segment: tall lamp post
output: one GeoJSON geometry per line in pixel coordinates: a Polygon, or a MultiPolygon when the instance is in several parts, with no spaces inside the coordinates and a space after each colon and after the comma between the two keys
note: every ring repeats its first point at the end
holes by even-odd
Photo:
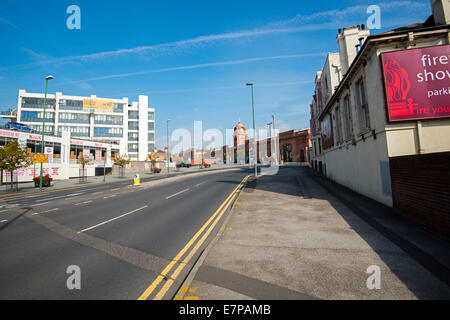
{"type": "Polygon", "coordinates": [[[167,119],[166,123],[167,135],[167,172],[170,173],[170,161],[169,144],[169,122],[172,120],[168,119],[167,119]]]}
{"type": "MultiPolygon", "coordinates": [[[[44,142],[45,126],[45,122],[46,104],[47,86],[48,80],[54,79],[52,78],[54,77],[50,75],[45,78],[45,88],[44,99],[42,127],[41,147],[41,154],[44,154],[44,142]]],[[[43,174],[43,164],[41,161],[40,166],[40,177],[39,188],[40,192],[42,190],[43,174]]]]}
{"type": "MultiPolygon", "coordinates": [[[[271,128],[272,122],[268,122],[270,123],[267,123],[268,127],[269,127],[268,136],[267,138],[269,139],[268,142],[270,142],[271,149],[270,152],[270,156],[269,160],[271,166],[272,164],[271,165],[272,151],[272,135],[271,128]]],[[[267,147],[266,145],[266,149],[267,151],[267,147]]]]}
{"type": "Polygon", "coordinates": [[[275,160],[276,165],[278,165],[278,154],[279,154],[277,142],[278,142],[275,126],[275,119],[273,114],[272,117],[272,127],[274,132],[275,138],[274,144],[275,160]]]}
{"type": "Polygon", "coordinates": [[[251,87],[252,106],[252,118],[253,122],[254,140],[254,162],[255,160],[254,164],[255,178],[257,175],[257,142],[255,122],[254,109],[254,98],[253,87],[253,83],[246,83],[246,85],[251,87]]]}

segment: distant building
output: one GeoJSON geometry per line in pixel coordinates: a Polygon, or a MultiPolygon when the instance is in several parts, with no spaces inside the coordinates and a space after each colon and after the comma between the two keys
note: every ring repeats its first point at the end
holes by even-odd
{"type": "MultiPolygon", "coordinates": [[[[121,146],[120,152],[129,154],[131,160],[143,161],[148,157],[148,153],[153,151],[155,140],[155,110],[148,107],[148,96],[139,95],[139,101],[128,104],[128,98],[116,99],[102,99],[92,95],[88,97],[63,95],[60,91],[53,94],[47,94],[47,99],[45,117],[45,134],[60,136],[63,131],[69,131],[71,137],[115,143],[121,146]]],[[[38,132],[42,132],[44,93],[30,93],[23,90],[19,90],[17,109],[0,116],[12,121],[25,124],[38,132]]]]}
{"type": "MultiPolygon", "coordinates": [[[[278,140],[277,144],[278,152],[278,160],[285,162],[309,162],[309,154],[311,146],[310,133],[310,129],[294,130],[282,132],[278,134],[278,140]]],[[[237,125],[235,126],[233,136],[233,154],[234,158],[227,160],[236,163],[249,163],[250,159],[249,150],[253,148],[252,144],[254,143],[254,139],[248,139],[248,135],[243,124],[239,121],[237,125]]],[[[268,164],[271,160],[275,161],[275,157],[272,157],[272,139],[275,140],[274,136],[273,138],[259,139],[257,145],[258,163],[268,164]]],[[[227,151],[225,145],[222,149],[224,155],[227,151]]]]}
{"type": "Polygon", "coordinates": [[[364,25],[339,29],[337,37],[339,52],[328,54],[323,69],[316,74],[315,89],[311,106],[311,132],[312,138],[311,167],[339,183],[389,206],[393,207],[416,220],[444,233],[450,234],[450,211],[448,205],[450,198],[450,99],[448,94],[450,86],[449,68],[450,60],[450,3],[445,0],[432,0],[433,15],[424,23],[419,23],[370,36],[364,25]]]}

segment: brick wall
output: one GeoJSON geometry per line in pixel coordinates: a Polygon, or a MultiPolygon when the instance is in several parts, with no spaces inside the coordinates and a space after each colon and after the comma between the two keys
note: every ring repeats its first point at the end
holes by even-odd
{"type": "Polygon", "coordinates": [[[389,158],[391,176],[393,203],[394,208],[418,222],[423,224],[436,231],[450,236],[450,152],[436,153],[395,157],[389,158]]]}

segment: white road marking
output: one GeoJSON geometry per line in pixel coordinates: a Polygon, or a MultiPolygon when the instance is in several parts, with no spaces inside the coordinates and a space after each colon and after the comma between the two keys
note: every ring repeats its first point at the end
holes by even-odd
{"type": "Polygon", "coordinates": [[[86,204],[91,202],[94,200],[90,200],[86,201],[74,204],[77,205],[86,204]]]}
{"type": "Polygon", "coordinates": [[[86,192],[82,192],[78,193],[75,193],[62,196],[55,197],[51,198],[41,199],[35,201],[37,202],[51,200],[62,198],[70,197],[78,195],[85,193],[86,192]]]}
{"type": "Polygon", "coordinates": [[[30,206],[37,206],[44,205],[50,203],[50,201],[46,202],[37,204],[33,204],[30,206]]]}
{"type": "Polygon", "coordinates": [[[0,223],[7,222],[9,220],[1,220],[0,223]]]}
{"type": "Polygon", "coordinates": [[[9,211],[7,209],[5,210],[1,210],[0,212],[2,212],[9,211]]]}
{"type": "Polygon", "coordinates": [[[45,211],[32,213],[32,215],[35,215],[45,213],[51,212],[59,210],[59,208],[52,208],[54,209],[50,209],[45,211]]]}
{"type": "Polygon", "coordinates": [[[109,190],[111,191],[115,191],[121,189],[119,188],[115,188],[113,189],[109,190]]]}
{"type": "Polygon", "coordinates": [[[23,198],[32,198],[41,196],[43,195],[34,195],[25,197],[23,198]]]}
{"type": "Polygon", "coordinates": [[[82,230],[77,233],[80,233],[93,229],[97,227],[105,224],[115,220],[131,214],[141,210],[147,207],[147,205],[144,206],[139,208],[124,214],[114,218],[108,220],[93,226],[82,230]]]}
{"type": "Polygon", "coordinates": [[[103,191],[99,191],[99,192],[92,193],[92,195],[95,195],[103,193],[103,191]]]}
{"type": "Polygon", "coordinates": [[[195,185],[197,187],[206,182],[208,182],[206,181],[208,180],[204,181],[195,185]]]}
{"type": "Polygon", "coordinates": [[[170,196],[166,197],[166,199],[168,199],[180,194],[189,190],[189,188],[188,188],[186,189],[185,189],[170,196]]]}

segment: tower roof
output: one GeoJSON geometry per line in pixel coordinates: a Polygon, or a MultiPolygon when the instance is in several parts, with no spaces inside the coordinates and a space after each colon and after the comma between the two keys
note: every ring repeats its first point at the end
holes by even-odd
{"type": "Polygon", "coordinates": [[[235,127],[234,130],[241,128],[243,128],[245,132],[245,130],[246,130],[242,123],[239,121],[235,127]]]}

